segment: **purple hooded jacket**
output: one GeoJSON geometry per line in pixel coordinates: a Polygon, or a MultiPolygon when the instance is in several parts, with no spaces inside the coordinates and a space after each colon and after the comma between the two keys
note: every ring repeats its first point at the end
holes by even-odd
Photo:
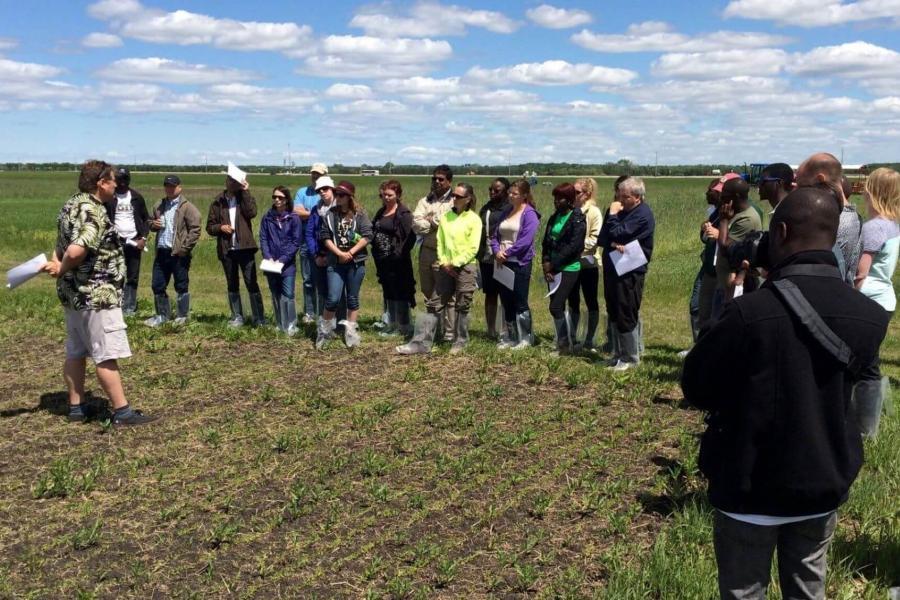
{"type": "MultiPolygon", "coordinates": [[[[526,204],[522,214],[519,232],[513,245],[507,249],[507,259],[520,264],[529,264],[535,255],[534,244],[535,236],[539,226],[540,215],[531,205],[526,204]]],[[[490,240],[492,252],[495,254],[500,251],[499,225],[490,240]]],[[[501,222],[507,218],[514,208],[510,207],[501,215],[501,222]]]]}
{"type": "Polygon", "coordinates": [[[296,255],[299,249],[303,230],[303,226],[299,216],[292,212],[286,212],[280,215],[275,209],[270,209],[264,216],[260,224],[260,246],[262,250],[263,258],[269,258],[282,262],[285,266],[282,272],[281,276],[296,276],[296,255]]]}

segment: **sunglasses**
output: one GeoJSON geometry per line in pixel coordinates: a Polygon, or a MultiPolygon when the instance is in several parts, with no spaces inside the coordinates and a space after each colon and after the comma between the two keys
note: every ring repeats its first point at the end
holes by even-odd
{"type": "Polygon", "coordinates": [[[439,182],[444,182],[448,180],[444,177],[433,176],[431,179],[432,181],[439,182]]]}
{"type": "Polygon", "coordinates": [[[452,194],[452,197],[456,199],[463,199],[468,198],[468,195],[463,195],[455,194],[456,193],[452,194]]]}
{"type": "Polygon", "coordinates": [[[777,177],[760,177],[758,183],[760,185],[764,183],[773,182],[778,182],[782,181],[782,179],[777,177]]]}
{"type": "Polygon", "coordinates": [[[271,198],[274,201],[282,201],[286,200],[286,197],[282,195],[272,195],[271,198]]]}

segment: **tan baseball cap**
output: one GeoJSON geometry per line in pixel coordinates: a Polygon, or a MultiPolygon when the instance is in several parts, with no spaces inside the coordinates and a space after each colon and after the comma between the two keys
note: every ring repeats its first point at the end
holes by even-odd
{"type": "Polygon", "coordinates": [[[310,173],[317,173],[323,175],[328,175],[328,170],[327,166],[323,163],[313,163],[310,169],[310,173]]]}

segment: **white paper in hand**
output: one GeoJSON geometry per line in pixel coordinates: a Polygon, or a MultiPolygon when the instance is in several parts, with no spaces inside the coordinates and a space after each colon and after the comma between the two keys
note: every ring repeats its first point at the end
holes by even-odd
{"type": "Polygon", "coordinates": [[[495,262],[493,277],[496,281],[508,289],[513,291],[515,279],[515,272],[505,265],[495,262]]]}
{"type": "Polygon", "coordinates": [[[41,268],[48,262],[45,254],[41,254],[26,262],[13,268],[8,271],[7,276],[8,281],[7,288],[12,289],[34,277],[39,273],[41,268]]]}
{"type": "Polygon", "coordinates": [[[610,252],[610,258],[618,275],[622,276],[644,265],[648,262],[638,241],[634,240],[624,246],[624,252],[620,252],[616,250],[610,252]]]}
{"type": "Polygon", "coordinates": [[[555,274],[552,281],[548,285],[549,290],[545,297],[548,297],[554,294],[560,286],[562,278],[562,272],[555,274]]]}
{"type": "Polygon", "coordinates": [[[284,267],[284,263],[270,259],[263,259],[260,264],[260,269],[265,272],[280,274],[282,273],[284,267]]]}
{"type": "Polygon", "coordinates": [[[230,161],[228,161],[227,166],[227,175],[240,183],[246,183],[247,178],[247,174],[230,161]]]}

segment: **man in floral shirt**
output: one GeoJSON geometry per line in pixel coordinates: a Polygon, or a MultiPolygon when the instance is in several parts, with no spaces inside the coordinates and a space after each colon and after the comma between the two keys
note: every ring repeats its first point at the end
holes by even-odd
{"type": "Polygon", "coordinates": [[[84,163],[79,178],[79,193],[71,197],[64,205],[58,216],[58,234],[55,252],[43,269],[57,280],[57,294],[65,310],[67,334],[64,373],[68,391],[70,421],[84,421],[88,416],[83,405],[86,361],[89,355],[94,362],[98,379],[113,406],[113,425],[140,425],[155,419],[132,409],[125,398],[116,359],[131,357],[122,310],[122,291],[125,279],[124,256],[115,230],[108,217],[104,203],[112,199],[115,193],[114,167],[102,161],[90,160],[84,163]]]}

